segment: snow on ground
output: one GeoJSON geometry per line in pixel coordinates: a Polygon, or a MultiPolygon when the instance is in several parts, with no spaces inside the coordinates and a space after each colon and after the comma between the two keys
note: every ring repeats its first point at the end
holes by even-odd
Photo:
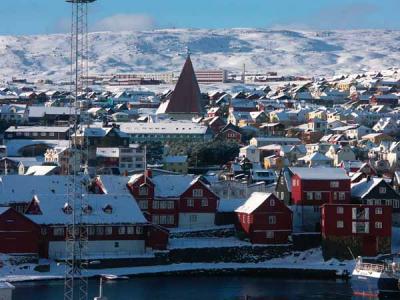
{"type": "MultiPolygon", "coordinates": [[[[398,66],[398,50],[400,46],[400,31],[378,30],[348,30],[316,32],[312,31],[300,31],[257,29],[167,29],[137,32],[101,32],[91,33],[89,55],[91,73],[156,72],[179,72],[183,64],[185,49],[190,48],[195,69],[208,69],[221,68],[240,73],[245,63],[247,71],[277,71],[283,75],[327,75],[378,70],[385,68],[398,66]]],[[[0,36],[0,66],[3,78],[9,79],[13,76],[23,76],[31,79],[46,78],[65,81],[69,70],[69,40],[65,34],[53,34],[55,35],[0,36]]]]}
{"type": "MultiPolygon", "coordinates": [[[[191,271],[200,270],[243,269],[299,269],[322,270],[335,270],[339,275],[345,270],[351,271],[354,267],[354,262],[350,261],[340,262],[334,259],[325,262],[323,259],[321,249],[313,249],[302,252],[297,252],[281,258],[273,259],[268,261],[256,263],[186,263],[166,265],[152,266],[133,267],[91,270],[86,271],[85,274],[89,277],[97,276],[103,274],[126,275],[138,275],[153,274],[165,272],[191,271]]],[[[0,270],[0,281],[16,282],[21,281],[43,280],[56,279],[62,279],[64,275],[65,265],[58,265],[54,262],[43,261],[41,263],[50,263],[50,272],[44,273],[40,273],[33,270],[36,265],[30,264],[26,264],[17,266],[13,266],[6,263],[0,270]]]]}

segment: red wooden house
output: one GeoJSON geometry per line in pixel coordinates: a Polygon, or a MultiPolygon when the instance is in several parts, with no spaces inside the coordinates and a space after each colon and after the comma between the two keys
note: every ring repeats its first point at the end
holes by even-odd
{"type": "Polygon", "coordinates": [[[333,257],[340,258],[351,258],[350,248],[354,256],[362,255],[365,256],[376,256],[377,254],[390,253],[391,249],[392,211],[391,207],[385,206],[350,204],[323,204],[321,211],[321,229],[323,241],[323,253],[326,260],[333,257]]]}
{"type": "Polygon", "coordinates": [[[211,191],[207,185],[202,181],[200,177],[191,175],[161,175],[152,177],[139,174],[133,176],[128,184],[129,189],[137,201],[139,206],[151,222],[155,224],[167,227],[179,227],[192,228],[213,226],[215,222],[215,216],[219,197],[211,191]]]}
{"type": "Polygon", "coordinates": [[[351,198],[350,187],[350,179],[343,168],[299,168],[289,168],[293,175],[291,179],[291,203],[293,203],[293,209],[294,230],[298,232],[307,231],[314,231],[319,232],[320,228],[320,206],[327,203],[334,204],[334,203],[345,204],[350,203],[351,198]]]}
{"type": "Polygon", "coordinates": [[[231,123],[229,123],[224,127],[222,128],[216,137],[216,139],[224,140],[225,141],[232,142],[241,143],[242,134],[239,132],[239,128],[231,123]]]}
{"type": "Polygon", "coordinates": [[[281,201],[273,194],[270,193],[254,192],[244,204],[235,210],[238,222],[238,229],[244,232],[248,237],[252,243],[261,244],[278,244],[287,243],[292,231],[292,211],[281,201]]]}
{"type": "Polygon", "coordinates": [[[12,208],[8,207],[0,207],[0,253],[27,254],[39,254],[39,246],[38,242],[40,235],[40,227],[29,219],[12,208]]]}

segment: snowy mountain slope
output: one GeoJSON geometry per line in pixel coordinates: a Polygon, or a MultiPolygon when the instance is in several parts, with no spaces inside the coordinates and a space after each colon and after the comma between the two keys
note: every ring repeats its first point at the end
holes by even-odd
{"type": "MultiPolygon", "coordinates": [[[[215,30],[168,29],[139,32],[123,32],[119,33],[103,32],[90,34],[90,45],[91,73],[106,73],[143,71],[150,72],[179,71],[183,64],[183,57],[186,47],[190,48],[195,69],[212,68],[222,68],[232,71],[240,71],[245,63],[247,70],[263,72],[268,71],[276,71],[282,74],[325,75],[372,70],[379,70],[400,65],[400,31],[369,30],[359,31],[336,31],[314,32],[274,30],[241,29],[215,30]]],[[[30,78],[39,78],[68,79],[69,61],[69,36],[61,34],[55,35],[25,36],[0,36],[0,77],[8,79],[12,76],[24,76],[30,78]]]]}

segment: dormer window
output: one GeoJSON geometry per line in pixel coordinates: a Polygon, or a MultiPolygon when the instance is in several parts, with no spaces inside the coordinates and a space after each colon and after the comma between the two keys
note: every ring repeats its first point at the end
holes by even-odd
{"type": "Polygon", "coordinates": [[[64,207],[63,208],[64,213],[69,215],[72,214],[72,208],[70,204],[69,203],[65,203],[64,207]]]}
{"type": "Polygon", "coordinates": [[[108,214],[110,214],[114,211],[113,210],[112,206],[108,204],[109,205],[106,205],[103,209],[104,212],[108,214]]]}
{"type": "Polygon", "coordinates": [[[148,187],[145,185],[143,185],[139,187],[139,195],[142,196],[147,196],[148,194],[148,187]]]}
{"type": "Polygon", "coordinates": [[[83,210],[83,213],[87,215],[90,215],[92,213],[93,209],[90,205],[85,205],[82,210],[83,210]]]}

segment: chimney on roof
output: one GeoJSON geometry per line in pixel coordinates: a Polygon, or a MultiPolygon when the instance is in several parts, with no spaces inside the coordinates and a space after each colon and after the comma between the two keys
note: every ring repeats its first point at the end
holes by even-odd
{"type": "Polygon", "coordinates": [[[371,181],[371,176],[369,175],[365,178],[367,178],[367,182],[371,181]]]}

